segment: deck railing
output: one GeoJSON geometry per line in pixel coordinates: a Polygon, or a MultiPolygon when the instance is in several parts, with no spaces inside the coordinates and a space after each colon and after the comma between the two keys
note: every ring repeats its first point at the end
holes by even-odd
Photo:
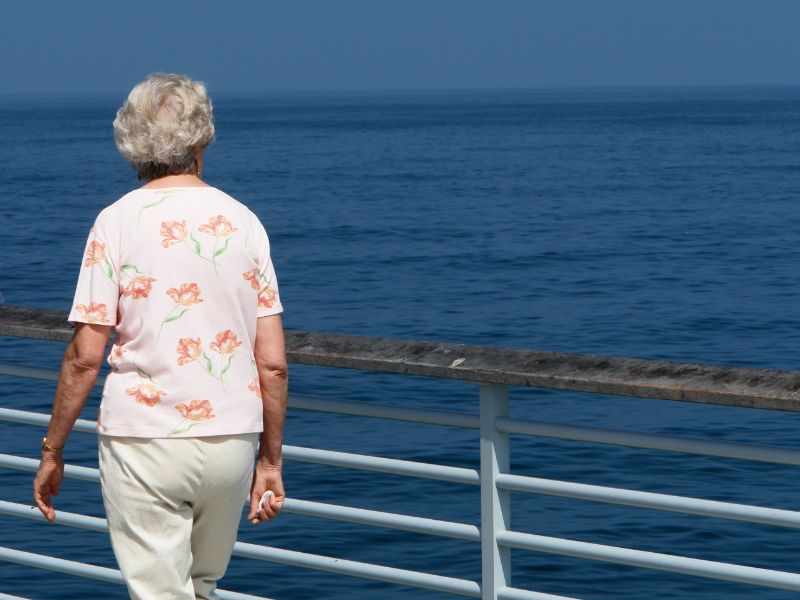
{"type": "MultiPolygon", "coordinates": [[[[554,599],[563,597],[511,587],[510,550],[516,548],[800,592],[800,574],[537,535],[510,529],[510,491],[555,496],[793,528],[800,528],[800,512],[516,475],[510,472],[509,434],[514,434],[800,466],[800,450],[517,419],[509,417],[509,386],[535,387],[800,412],[800,373],[454,344],[286,330],[287,356],[290,363],[366,370],[463,380],[477,384],[479,415],[440,410],[406,408],[290,395],[289,408],[452,426],[479,430],[480,465],[472,469],[288,445],[282,450],[285,459],[474,485],[480,488],[480,524],[468,524],[288,498],[282,510],[290,513],[480,542],[482,566],[480,582],[237,541],[233,555],[485,599],[554,599]]],[[[64,311],[0,305],[0,335],[68,342],[72,334],[64,311]]],[[[0,546],[0,559],[120,584],[120,571],[0,546]]],[[[105,519],[59,511],[58,524],[106,532],[105,519]]],[[[0,420],[47,427],[50,416],[0,407],[0,420]]],[[[57,381],[58,372],[0,363],[0,374],[57,381]]],[[[45,522],[43,516],[26,505],[1,500],[0,513],[45,522]]],[[[0,453],[0,467],[36,472],[39,461],[0,453]]],[[[98,469],[66,465],[64,476],[98,483],[98,469]]],[[[97,434],[96,422],[78,420],[74,431],[97,434]]],[[[223,590],[221,598],[240,599],[257,597],[223,590]]]]}

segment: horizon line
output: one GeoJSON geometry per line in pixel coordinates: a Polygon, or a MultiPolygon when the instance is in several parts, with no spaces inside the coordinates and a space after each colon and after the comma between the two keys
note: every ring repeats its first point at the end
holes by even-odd
{"type": "MultiPolygon", "coordinates": [[[[715,83],[701,84],[674,83],[670,84],[569,85],[555,86],[515,86],[501,87],[495,86],[477,87],[427,88],[343,88],[332,89],[320,88],[298,88],[224,89],[216,91],[209,90],[211,97],[220,97],[242,95],[356,95],[403,94],[414,95],[431,94],[486,93],[499,93],[607,91],[616,90],[620,91],[730,89],[800,88],[800,83],[715,83]]],[[[18,92],[0,92],[0,98],[15,98],[48,97],[75,98],[127,95],[127,92],[109,91],[20,91],[18,92]]]]}

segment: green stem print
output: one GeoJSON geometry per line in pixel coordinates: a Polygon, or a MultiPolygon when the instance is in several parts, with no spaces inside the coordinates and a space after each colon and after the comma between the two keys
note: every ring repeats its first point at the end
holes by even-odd
{"type": "Polygon", "coordinates": [[[266,268],[265,271],[258,274],[261,281],[265,283],[264,288],[269,287],[271,280],[268,280],[265,274],[267,270],[266,268]]]}
{"type": "Polygon", "coordinates": [[[195,422],[191,422],[189,419],[184,419],[177,427],[170,431],[167,435],[170,436],[177,435],[186,432],[199,423],[195,422]],[[182,426],[188,422],[188,426],[182,426]]]}
{"type": "Polygon", "coordinates": [[[114,276],[114,271],[113,266],[107,255],[103,258],[106,265],[106,269],[104,271],[105,275],[109,278],[110,281],[116,283],[114,276]]]}
{"type": "Polygon", "coordinates": [[[194,243],[193,247],[188,241],[184,239],[184,241],[191,250],[199,257],[206,261],[213,262],[212,259],[202,255],[202,246],[200,242],[195,238],[191,232],[189,233],[189,237],[194,243]]]}
{"type": "Polygon", "coordinates": [[[150,384],[157,385],[152,376],[147,372],[136,364],[135,357],[132,361],[134,368],[135,368],[140,379],[140,383],[144,383],[145,378],[150,384]]]}
{"type": "Polygon", "coordinates": [[[182,317],[190,308],[185,308],[178,315],[173,315],[176,309],[182,305],[180,304],[176,304],[162,321],[157,334],[157,339],[159,339],[164,326],[167,323],[172,322],[182,317]]]}
{"type": "Polygon", "coordinates": [[[251,370],[253,377],[253,379],[249,385],[248,388],[255,393],[259,397],[261,396],[260,389],[260,385],[258,372],[256,362],[253,354],[251,352],[250,358],[251,370]]]}
{"type": "Polygon", "coordinates": [[[176,303],[162,321],[157,334],[157,339],[159,339],[162,331],[165,324],[179,319],[194,305],[204,301],[200,297],[201,291],[196,282],[181,283],[178,288],[169,288],[166,292],[176,303]],[[183,310],[177,314],[172,314],[178,309],[183,307],[183,310]]]}
{"type": "Polygon", "coordinates": [[[212,262],[215,272],[215,274],[219,275],[218,270],[218,266],[216,262],[216,254],[217,244],[219,240],[219,236],[215,236],[214,241],[214,243],[212,249],[212,262]]]}
{"type": "Polygon", "coordinates": [[[143,210],[156,206],[162,203],[172,195],[168,194],[163,196],[159,200],[143,205],[139,210],[137,216],[137,228],[140,224],[140,220],[143,210]]]}
{"type": "Polygon", "coordinates": [[[206,362],[206,366],[200,365],[199,361],[196,361],[201,368],[208,374],[220,381],[223,391],[226,391],[225,384],[225,380],[223,379],[224,371],[220,371],[220,375],[214,374],[213,364],[211,359],[204,349],[203,356],[206,362]]]}
{"type": "Polygon", "coordinates": [[[123,264],[120,268],[120,273],[126,275],[129,279],[133,280],[134,276],[127,272],[127,271],[131,270],[138,275],[142,273],[135,265],[131,264],[123,264]]]}
{"type": "Polygon", "coordinates": [[[190,232],[189,236],[193,243],[194,242],[193,246],[188,240],[183,240],[184,242],[195,255],[202,259],[211,263],[216,275],[219,276],[219,273],[217,269],[217,264],[213,256],[210,259],[202,254],[202,245],[190,232]]]}

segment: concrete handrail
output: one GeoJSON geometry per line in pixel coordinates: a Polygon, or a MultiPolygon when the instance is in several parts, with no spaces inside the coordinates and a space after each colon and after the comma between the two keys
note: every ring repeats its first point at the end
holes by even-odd
{"type": "MultiPolygon", "coordinates": [[[[434,377],[475,382],[546,388],[788,411],[800,411],[800,372],[591,355],[416,340],[396,339],[333,333],[286,330],[287,358],[291,363],[434,377]]],[[[0,335],[69,342],[74,328],[67,324],[67,311],[0,304],[0,335]]]]}

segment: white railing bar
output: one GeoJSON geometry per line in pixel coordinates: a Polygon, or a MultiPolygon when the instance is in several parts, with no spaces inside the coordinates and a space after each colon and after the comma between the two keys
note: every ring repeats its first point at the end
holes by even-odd
{"type": "MultiPolygon", "coordinates": [[[[50,414],[27,411],[5,408],[0,408],[0,421],[16,422],[16,423],[48,427],[51,416],[50,414]]],[[[77,419],[72,430],[82,433],[92,433],[97,434],[97,422],[84,419],[77,419]]]]}
{"type": "MultiPolygon", "coordinates": [[[[390,567],[279,548],[236,542],[233,549],[233,555],[248,558],[307,568],[345,575],[456,594],[473,598],[480,598],[480,586],[474,581],[390,567]]],[[[122,574],[117,570],[40,554],[35,554],[0,546],[0,560],[54,571],[123,585],[122,574]]],[[[227,600],[270,600],[257,596],[252,596],[226,590],[218,590],[220,598],[227,600]]]]}
{"type": "Polygon", "coordinates": [[[306,462],[359,469],[399,475],[411,476],[472,485],[480,485],[480,478],[477,470],[457,467],[382,457],[295,446],[283,446],[283,453],[284,458],[306,462]]]}
{"type": "Polygon", "coordinates": [[[288,407],[306,410],[390,419],[427,424],[479,429],[479,416],[462,412],[455,411],[412,408],[372,404],[365,402],[323,398],[306,396],[290,395],[288,401],[288,407]]]}
{"type": "Polygon", "coordinates": [[[271,600],[270,598],[252,595],[233,591],[229,590],[217,589],[217,594],[221,600],[271,600]]]}
{"type": "Polygon", "coordinates": [[[773,463],[800,466],[800,451],[794,449],[726,442],[651,433],[642,433],[619,430],[561,424],[499,417],[495,424],[499,431],[535,436],[648,449],[660,450],[773,463]]]}
{"type": "MultiPolygon", "coordinates": [[[[53,369],[47,369],[4,363],[0,363],[0,375],[19,377],[34,379],[57,381],[60,375],[60,371],[53,369]]],[[[98,375],[95,385],[103,385],[105,379],[105,375],[98,375]]]]}
{"type": "MultiPolygon", "coordinates": [[[[39,463],[39,459],[35,459],[0,453],[0,467],[32,472],[38,471],[39,463]]],[[[76,465],[65,464],[64,476],[68,478],[98,483],[100,482],[99,473],[98,468],[84,467],[76,465]]]]}
{"type": "MultiPolygon", "coordinates": [[[[794,449],[716,441],[693,438],[580,426],[498,417],[495,423],[498,431],[510,433],[569,440],[703,455],[800,466],[800,452],[794,449]]],[[[0,420],[33,425],[49,426],[50,415],[0,407],[0,420]]],[[[78,419],[72,430],[84,433],[97,433],[97,425],[95,421],[78,419]]],[[[442,478],[446,480],[466,483],[460,479],[442,478]]],[[[456,426],[467,426],[453,423],[448,424],[456,426]]]]}
{"type": "Polygon", "coordinates": [[[414,587],[428,589],[477,598],[481,597],[479,584],[473,581],[433,574],[349,560],[273,547],[237,542],[234,548],[234,555],[244,557],[334,573],[376,580],[414,587]]]}
{"type": "MultiPolygon", "coordinates": [[[[409,582],[408,578],[414,576],[416,572],[324,556],[302,553],[252,544],[237,542],[234,546],[233,555],[304,567],[316,568],[320,565],[329,564],[321,570],[370,578],[393,583],[401,583],[413,586],[452,592],[464,595],[471,595],[472,586],[470,581],[423,573],[420,581],[409,582]],[[276,559],[277,553],[289,553],[289,558],[276,559]],[[260,548],[264,548],[266,552],[258,552],[260,548]]],[[[107,519],[59,510],[54,523],[101,532],[107,531],[107,519]]],[[[38,521],[45,522],[45,518],[37,508],[17,503],[0,500],[0,513],[38,521]]]]}
{"type": "MultiPolygon", "coordinates": [[[[468,413],[453,411],[401,407],[371,404],[364,402],[304,396],[290,395],[288,399],[288,406],[295,409],[369,417],[465,428],[479,428],[479,417],[468,413]]],[[[4,409],[8,411],[8,416],[1,419],[31,424],[40,424],[40,421],[22,420],[27,411],[14,411],[14,409],[4,409]]],[[[21,376],[18,372],[8,373],[10,365],[0,365],[0,375],[7,374],[21,376]]],[[[46,371],[55,377],[36,377],[40,379],[58,379],[58,371],[46,371]]],[[[46,370],[24,367],[18,368],[38,374],[46,370]]]]}
{"type": "MultiPolygon", "coordinates": [[[[403,578],[416,571],[409,571],[354,561],[345,561],[341,559],[274,548],[236,542],[232,555],[305,567],[317,562],[323,563],[329,561],[335,563],[334,567],[325,570],[337,573],[356,575],[396,583],[406,583],[403,578]],[[281,553],[288,553],[296,560],[275,560],[275,550],[281,553]],[[350,573],[355,565],[361,565],[364,569],[363,573],[350,573]],[[266,554],[257,552],[258,547],[268,550],[266,554]],[[342,569],[337,568],[342,563],[350,563],[342,569]],[[384,575],[392,576],[384,579],[384,575]],[[366,575],[368,571],[373,575],[366,575]]],[[[105,519],[61,510],[57,512],[55,524],[101,532],[108,531],[108,525],[105,519]]],[[[44,522],[44,516],[37,508],[22,504],[0,500],[0,513],[21,518],[44,522]]],[[[440,576],[423,573],[425,579],[430,585],[409,584],[414,586],[449,591],[441,585],[460,585],[452,582],[467,582],[467,580],[457,580],[447,577],[440,581],[440,576]]]]}
{"type": "Polygon", "coordinates": [[[379,511],[291,498],[287,498],[283,509],[295,514],[395,529],[472,541],[480,541],[480,532],[478,527],[474,525],[379,511]]]}
{"type": "Polygon", "coordinates": [[[19,596],[15,596],[3,593],[0,593],[0,600],[31,600],[19,596]]]}
{"type": "MultiPolygon", "coordinates": [[[[79,528],[97,532],[107,532],[108,530],[106,519],[62,510],[57,510],[55,524],[79,528]]],[[[0,514],[12,516],[42,522],[46,522],[45,517],[35,505],[29,505],[8,501],[0,500],[0,514]]]]}
{"type": "MultiPolygon", "coordinates": [[[[478,526],[391,513],[289,498],[285,499],[283,510],[288,513],[403,530],[471,541],[478,541],[480,537],[478,526]]],[[[63,524],[98,531],[106,531],[105,519],[63,511],[58,511],[57,519],[63,524]]],[[[44,517],[34,506],[0,500],[0,514],[4,514],[44,521],[44,517]]]]}
{"type": "MultiPolygon", "coordinates": [[[[474,485],[480,485],[478,470],[412,461],[304,447],[283,445],[283,457],[292,460],[409,476],[474,485]]],[[[43,426],[49,426],[50,415],[12,409],[0,408],[0,420],[43,426]]],[[[95,421],[77,419],[73,428],[74,431],[97,434],[97,425],[95,421]]]]}
{"type": "Polygon", "coordinates": [[[499,588],[497,591],[497,597],[501,600],[579,600],[575,598],[530,591],[511,587],[504,586],[499,588]]]}
{"type": "Polygon", "coordinates": [[[638,507],[649,509],[684,513],[792,528],[800,528],[800,512],[787,510],[709,500],[616,488],[508,474],[503,473],[496,476],[496,485],[504,489],[638,507]]]}
{"type": "Polygon", "coordinates": [[[100,566],[68,560],[52,556],[37,554],[5,547],[0,547],[0,560],[64,573],[111,583],[124,585],[124,581],[119,570],[112,569],[100,566]]]}
{"type": "MultiPolygon", "coordinates": [[[[124,581],[119,570],[64,559],[47,555],[37,554],[5,547],[0,547],[0,560],[37,568],[64,573],[120,585],[124,585],[124,581]]],[[[257,596],[226,590],[218,589],[217,592],[221,600],[270,600],[269,598],[257,596]]]]}
{"type": "MultiPolygon", "coordinates": [[[[480,485],[478,470],[396,459],[392,459],[342,452],[292,446],[283,446],[283,455],[286,459],[393,474],[475,485],[480,485]]],[[[25,462],[34,459],[26,459],[12,455],[0,454],[0,466],[4,466],[26,470],[30,470],[29,463],[25,462]]]]}
{"type": "Polygon", "coordinates": [[[758,586],[800,591],[800,574],[784,572],[686,557],[557,538],[512,531],[498,532],[498,542],[509,547],[639,567],[748,584],[758,586]]]}
{"type": "Polygon", "coordinates": [[[229,590],[217,589],[217,594],[221,600],[272,600],[269,598],[260,596],[256,596],[239,592],[229,590]]]}
{"type": "MultiPolygon", "coordinates": [[[[355,523],[473,541],[480,541],[479,527],[473,525],[413,516],[291,498],[286,498],[282,510],[294,514],[355,523]]],[[[90,520],[97,518],[59,510],[57,520],[64,514],[64,524],[105,532],[105,526],[98,521],[90,520]]],[[[44,519],[40,512],[31,510],[31,506],[0,500],[0,514],[11,514],[25,518],[44,519]]],[[[38,460],[0,454],[0,467],[9,467],[34,473],[38,468],[38,460]]],[[[65,477],[99,482],[99,470],[93,468],[65,465],[65,477]]]]}

